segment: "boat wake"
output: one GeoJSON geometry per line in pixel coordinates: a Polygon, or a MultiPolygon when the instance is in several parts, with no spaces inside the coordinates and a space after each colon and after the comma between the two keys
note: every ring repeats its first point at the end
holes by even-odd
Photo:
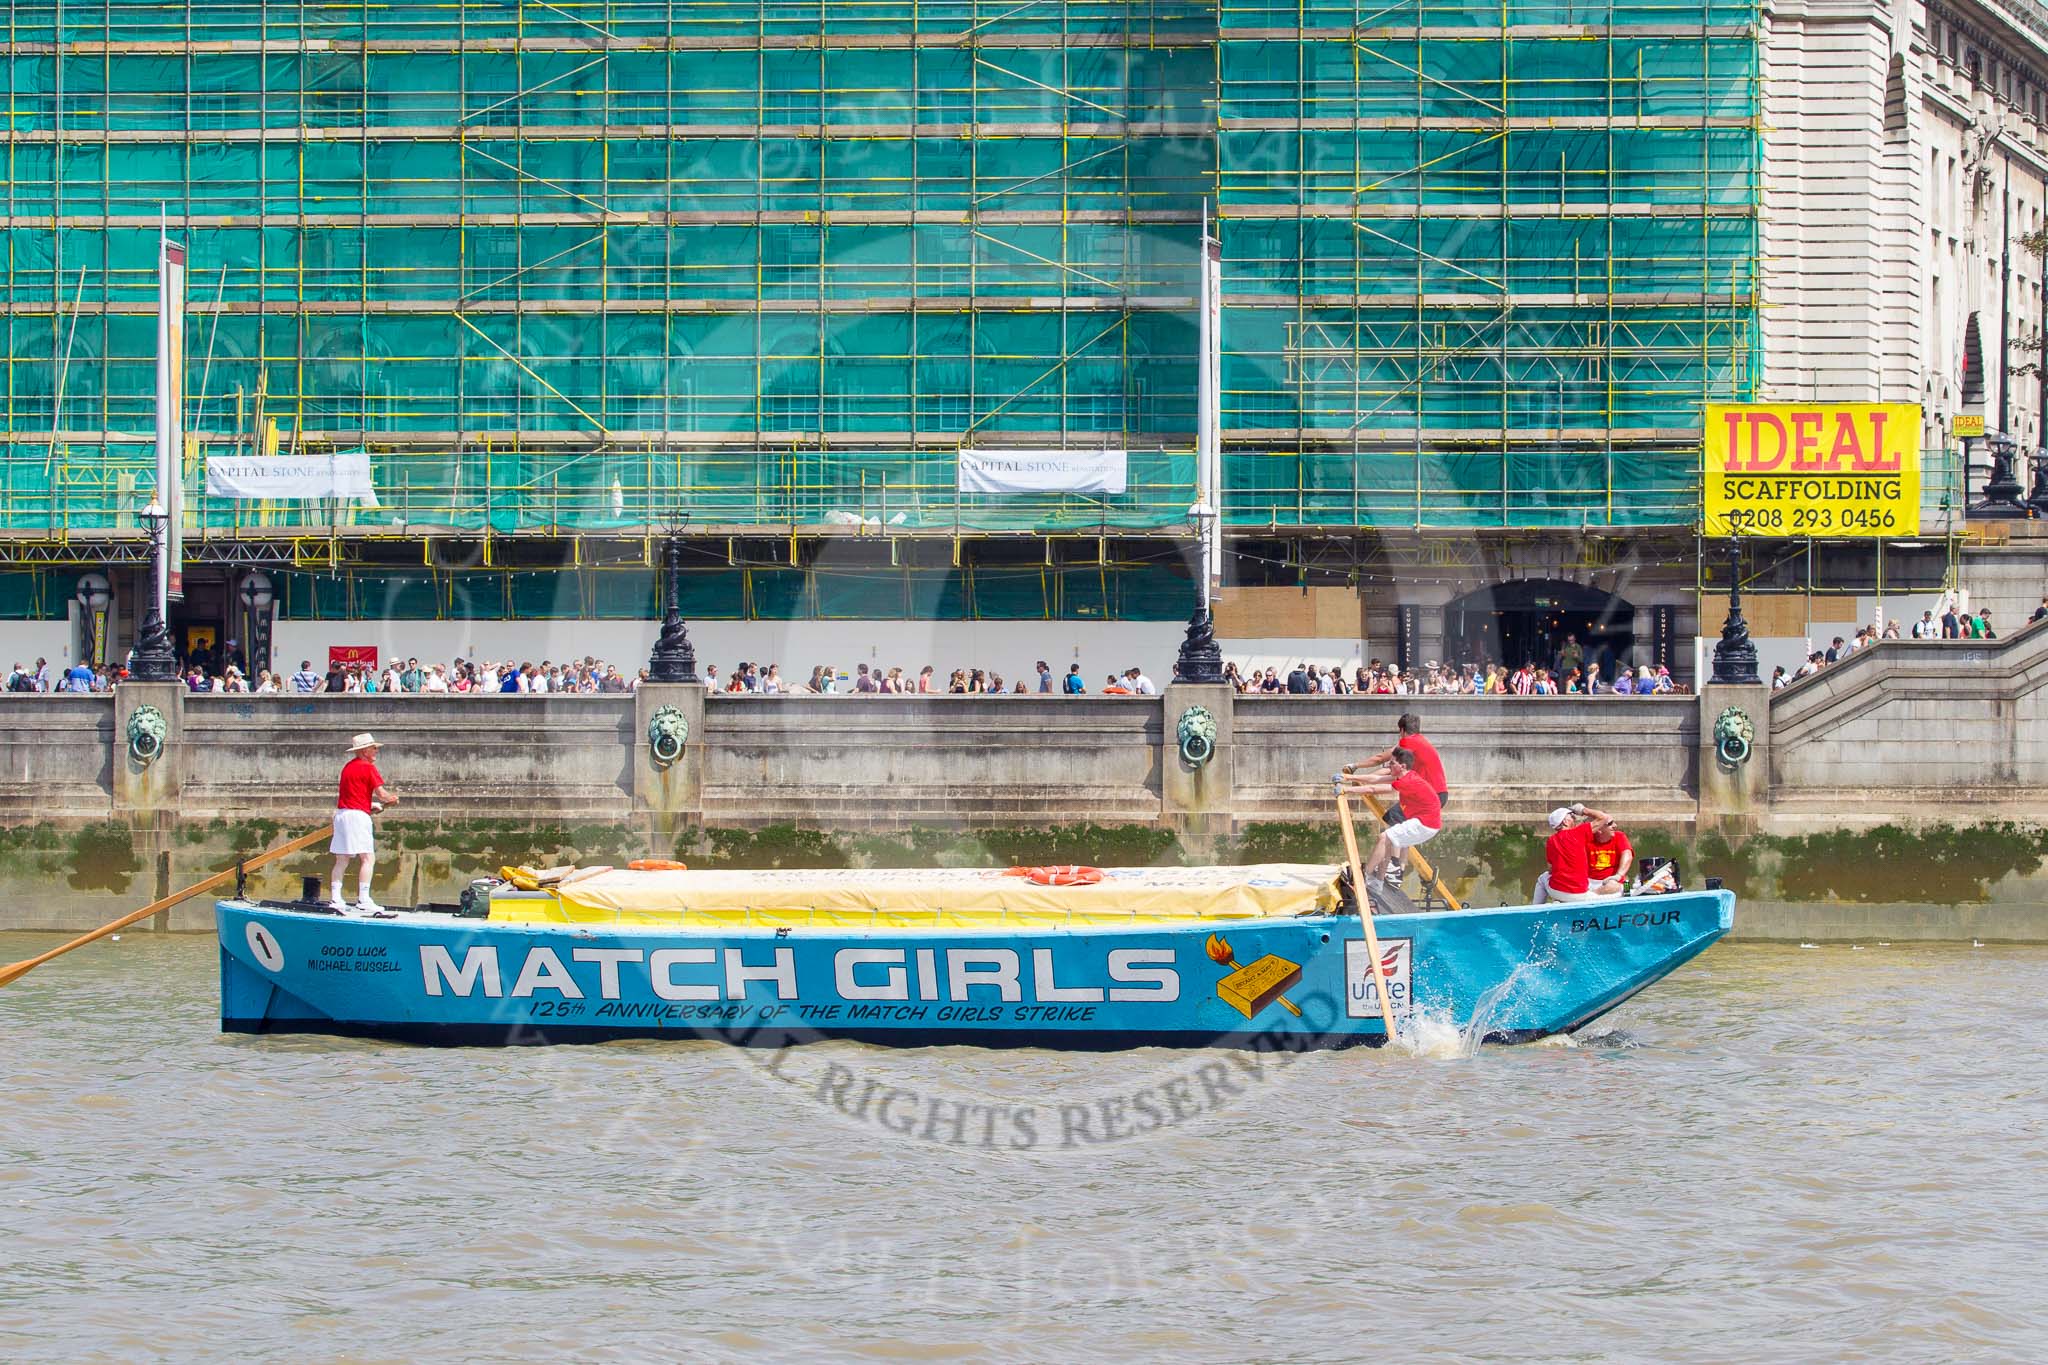
{"type": "Polygon", "coordinates": [[[1625,1028],[1617,1026],[1609,1026],[1599,1030],[1582,1033],[1577,1040],[1577,1045],[1618,1050],[1636,1049],[1645,1046],[1643,1040],[1637,1035],[1625,1028]]]}

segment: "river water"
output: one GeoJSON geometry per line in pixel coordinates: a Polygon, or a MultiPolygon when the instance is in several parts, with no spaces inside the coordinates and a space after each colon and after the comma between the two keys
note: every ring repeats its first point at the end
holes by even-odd
{"type": "MultiPolygon", "coordinates": [[[[1253,1073],[1232,1054],[892,1052],[835,1044],[764,1055],[700,1044],[629,1043],[536,1050],[435,1050],[346,1040],[222,1038],[215,1030],[214,946],[203,937],[132,935],[76,953],[0,992],[0,1359],[778,1358],[1340,1360],[1435,1351],[1476,1359],[2038,1359],[2048,1352],[2044,1298],[2048,949],[1718,946],[1575,1045],[1315,1054],[1253,1073]]],[[[0,962],[27,956],[55,939],[0,934],[0,962]]]]}

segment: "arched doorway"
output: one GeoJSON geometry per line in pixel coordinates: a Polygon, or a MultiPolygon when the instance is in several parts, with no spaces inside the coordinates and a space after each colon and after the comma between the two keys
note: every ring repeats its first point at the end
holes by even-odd
{"type": "Polygon", "coordinates": [[[1525,579],[1484,587],[1455,600],[1445,607],[1444,636],[1447,658],[1453,662],[1501,663],[1513,668],[1530,661],[1544,667],[1552,667],[1563,644],[1576,635],[1590,666],[1597,664],[1603,677],[1612,679],[1616,665],[1629,662],[1634,646],[1634,606],[1616,595],[1560,579],[1525,579]]]}

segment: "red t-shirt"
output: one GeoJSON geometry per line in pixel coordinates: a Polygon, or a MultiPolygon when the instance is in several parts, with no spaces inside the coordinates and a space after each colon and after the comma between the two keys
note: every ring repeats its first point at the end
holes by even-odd
{"type": "Polygon", "coordinates": [[[1614,877],[1623,854],[1631,851],[1632,847],[1626,835],[1617,829],[1611,832],[1610,841],[1604,844],[1595,839],[1588,841],[1589,876],[1592,881],[1603,881],[1614,877]]]}
{"type": "Polygon", "coordinates": [[[1592,835],[1591,823],[1583,823],[1553,833],[1546,842],[1546,857],[1549,865],[1550,887],[1554,892],[1583,893],[1589,889],[1589,851],[1592,835]]]}
{"type": "Polygon", "coordinates": [[[1396,746],[1406,750],[1414,756],[1414,773],[1430,786],[1433,793],[1448,794],[1448,785],[1443,766],[1438,752],[1430,741],[1419,735],[1403,735],[1396,746]]]}
{"type": "Polygon", "coordinates": [[[358,756],[348,761],[341,771],[337,809],[371,812],[372,794],[383,785],[381,774],[369,758],[358,756]]]}
{"type": "Polygon", "coordinates": [[[1441,808],[1436,791],[1421,777],[1413,772],[1398,774],[1392,779],[1391,786],[1399,799],[1403,816],[1418,820],[1429,829],[1442,829],[1441,808]]]}

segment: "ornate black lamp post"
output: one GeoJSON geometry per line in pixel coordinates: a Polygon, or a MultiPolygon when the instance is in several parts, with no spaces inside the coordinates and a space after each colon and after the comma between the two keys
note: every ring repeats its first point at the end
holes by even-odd
{"type": "Polygon", "coordinates": [[[2032,493],[2026,501],[2036,516],[2048,515],[2048,447],[2036,447],[2030,461],[2032,469],[2032,493]]]}
{"type": "Polygon", "coordinates": [[[657,640],[650,654],[649,676],[651,681],[665,683],[696,683],[700,681],[696,668],[696,660],[679,607],[679,575],[683,531],[689,522],[689,512],[677,512],[667,523],[664,544],[666,572],[666,606],[657,640]]]}
{"type": "Polygon", "coordinates": [[[1199,540],[1200,550],[1197,557],[1198,587],[1197,602],[1176,660],[1174,677],[1181,683],[1218,684],[1224,682],[1222,654],[1214,635],[1210,608],[1211,552],[1211,531],[1209,523],[1218,514],[1204,502],[1198,502],[1189,510],[1188,517],[1199,540]]]}
{"type": "Polygon", "coordinates": [[[1758,685],[1761,681],[1758,670],[1758,655],[1740,606],[1740,572],[1741,558],[1739,542],[1731,542],[1728,548],[1730,571],[1730,597],[1728,614],[1713,653],[1711,683],[1716,684],[1735,684],[1758,685]]]}
{"type": "Polygon", "coordinates": [[[2023,516],[2028,509],[2022,499],[2025,492],[2017,476],[2016,465],[2017,445],[2006,432],[1990,432],[1985,438],[1992,457],[1992,469],[1979,499],[1969,505],[1968,511],[1971,516],[2023,516]]]}
{"type": "Polygon", "coordinates": [[[144,682],[166,682],[176,680],[177,662],[161,607],[165,589],[164,539],[169,517],[157,499],[153,496],[141,515],[148,529],[151,549],[151,583],[146,612],[140,625],[133,653],[132,678],[144,682]]]}
{"type": "Polygon", "coordinates": [[[270,661],[271,610],[275,599],[274,584],[267,574],[253,570],[243,581],[239,595],[245,611],[245,635],[248,667],[252,672],[268,669],[270,661]]]}

